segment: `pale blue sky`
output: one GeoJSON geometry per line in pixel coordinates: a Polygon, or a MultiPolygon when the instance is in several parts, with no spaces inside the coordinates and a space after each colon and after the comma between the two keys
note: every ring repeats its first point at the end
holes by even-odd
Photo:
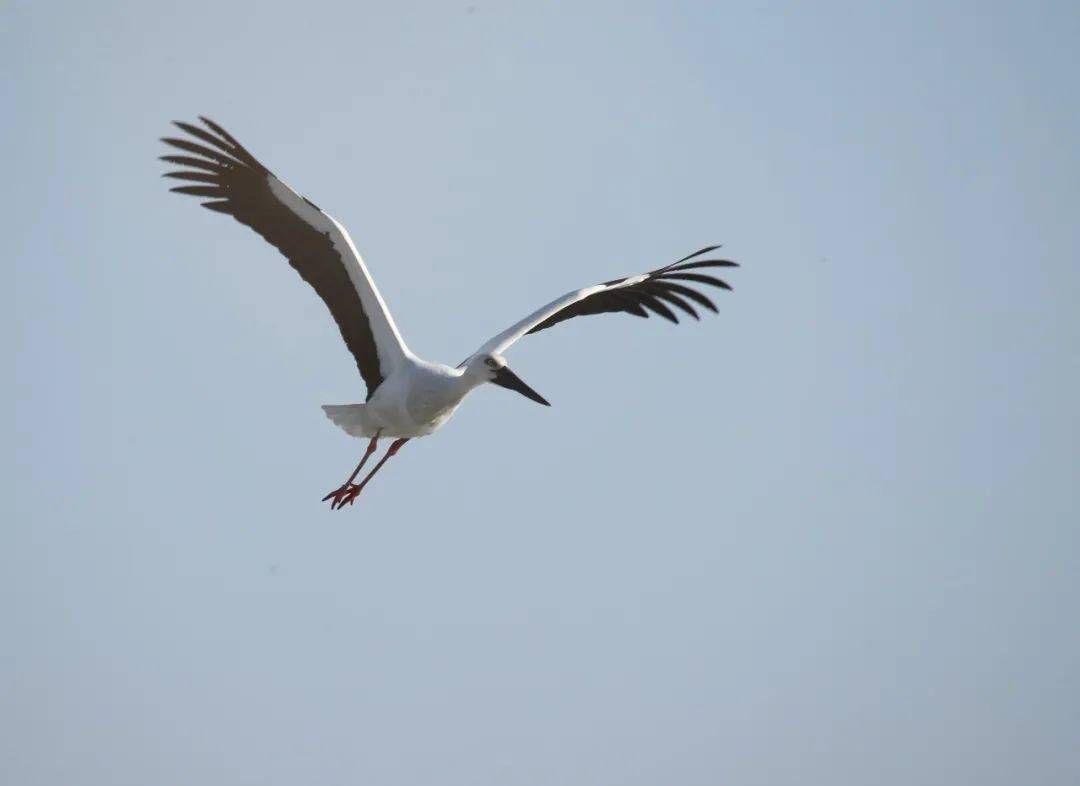
{"type": "Polygon", "coordinates": [[[1078,216],[1080,212],[1080,14],[1075,3],[486,4],[33,3],[9,0],[1,12],[5,169],[0,211],[14,288],[10,513],[0,533],[0,781],[21,786],[373,784],[762,784],[1074,784],[1080,781],[1080,491],[1078,216]],[[414,351],[454,363],[491,335],[563,291],[668,262],[711,241],[743,263],[717,317],[678,326],[623,317],[576,320],[518,344],[511,365],[554,405],[550,410],[494,387],[474,394],[443,432],[405,447],[353,509],[333,515],[317,500],[342,480],[364,447],[326,422],[318,405],[363,400],[363,386],[323,306],[270,246],[238,225],[168,193],[156,157],[169,120],[204,113],[223,123],[274,171],[347,224],[414,351]]]}

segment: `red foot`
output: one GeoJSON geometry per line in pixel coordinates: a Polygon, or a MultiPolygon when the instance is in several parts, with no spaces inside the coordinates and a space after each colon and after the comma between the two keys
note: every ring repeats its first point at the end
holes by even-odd
{"type": "Polygon", "coordinates": [[[359,494],[363,487],[363,483],[356,485],[352,485],[346,492],[338,503],[338,510],[342,509],[347,504],[352,505],[359,494]]]}
{"type": "Polygon", "coordinates": [[[326,501],[331,500],[331,509],[341,509],[346,503],[351,504],[359,492],[360,487],[355,484],[348,483],[331,492],[324,497],[321,501],[326,501]]]}

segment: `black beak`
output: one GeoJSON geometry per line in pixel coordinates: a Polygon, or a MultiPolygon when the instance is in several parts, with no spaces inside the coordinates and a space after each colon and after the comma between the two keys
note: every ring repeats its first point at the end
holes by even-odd
{"type": "Polygon", "coordinates": [[[535,391],[525,383],[507,367],[503,367],[497,372],[492,380],[493,384],[518,392],[530,399],[545,406],[550,406],[549,402],[547,401],[535,391]]]}

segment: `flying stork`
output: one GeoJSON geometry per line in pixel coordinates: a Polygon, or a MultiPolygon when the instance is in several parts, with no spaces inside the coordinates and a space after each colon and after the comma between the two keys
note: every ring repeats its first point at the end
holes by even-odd
{"type": "Polygon", "coordinates": [[[430,435],[446,423],[467,395],[482,384],[490,383],[516,391],[541,405],[551,405],[509,369],[503,353],[520,338],[578,316],[622,312],[646,319],[651,312],[677,324],[675,308],[698,320],[695,306],[717,312],[715,304],[698,289],[704,285],[730,290],[728,283],[700,269],[738,267],[733,261],[704,257],[720,247],[711,245],[663,267],[575,290],[551,301],[492,338],[456,367],[421,359],[410,351],[347,230],[335,219],[280,180],[219,124],[200,116],[204,127],[179,121],[174,124],[189,136],[161,140],[182,153],[160,156],[162,160],[179,167],[163,176],[187,182],[169,190],[204,199],[202,207],[228,215],[248,226],[277,248],[326,304],[367,387],[366,403],[322,406],[329,419],[349,435],[369,439],[363,457],[346,482],[322,498],[335,510],[351,504],[382,466],[410,439],[430,435]],[[381,438],[394,438],[386,452],[359,484],[354,482],[381,438]]]}

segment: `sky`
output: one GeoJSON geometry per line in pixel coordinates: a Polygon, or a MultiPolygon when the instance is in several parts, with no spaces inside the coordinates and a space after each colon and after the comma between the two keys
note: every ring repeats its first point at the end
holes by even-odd
{"type": "Polygon", "coordinates": [[[695,784],[1070,785],[1080,782],[1080,359],[1078,9],[1076,3],[323,3],[5,3],[0,10],[5,183],[0,210],[12,298],[5,338],[14,374],[4,394],[14,415],[0,556],[0,781],[21,786],[372,784],[695,784]],[[549,410],[494,386],[475,392],[441,432],[405,446],[352,508],[332,513],[318,500],[347,476],[365,446],[332,427],[318,405],[364,401],[364,386],[321,301],[255,233],[167,192],[158,138],[201,113],[220,121],[272,170],[347,226],[412,350],[454,365],[492,335],[562,292],[661,265],[712,242],[741,263],[716,314],[678,325],[620,315],[574,320],[520,342],[508,354],[512,368],[554,405],[549,410]]]}

